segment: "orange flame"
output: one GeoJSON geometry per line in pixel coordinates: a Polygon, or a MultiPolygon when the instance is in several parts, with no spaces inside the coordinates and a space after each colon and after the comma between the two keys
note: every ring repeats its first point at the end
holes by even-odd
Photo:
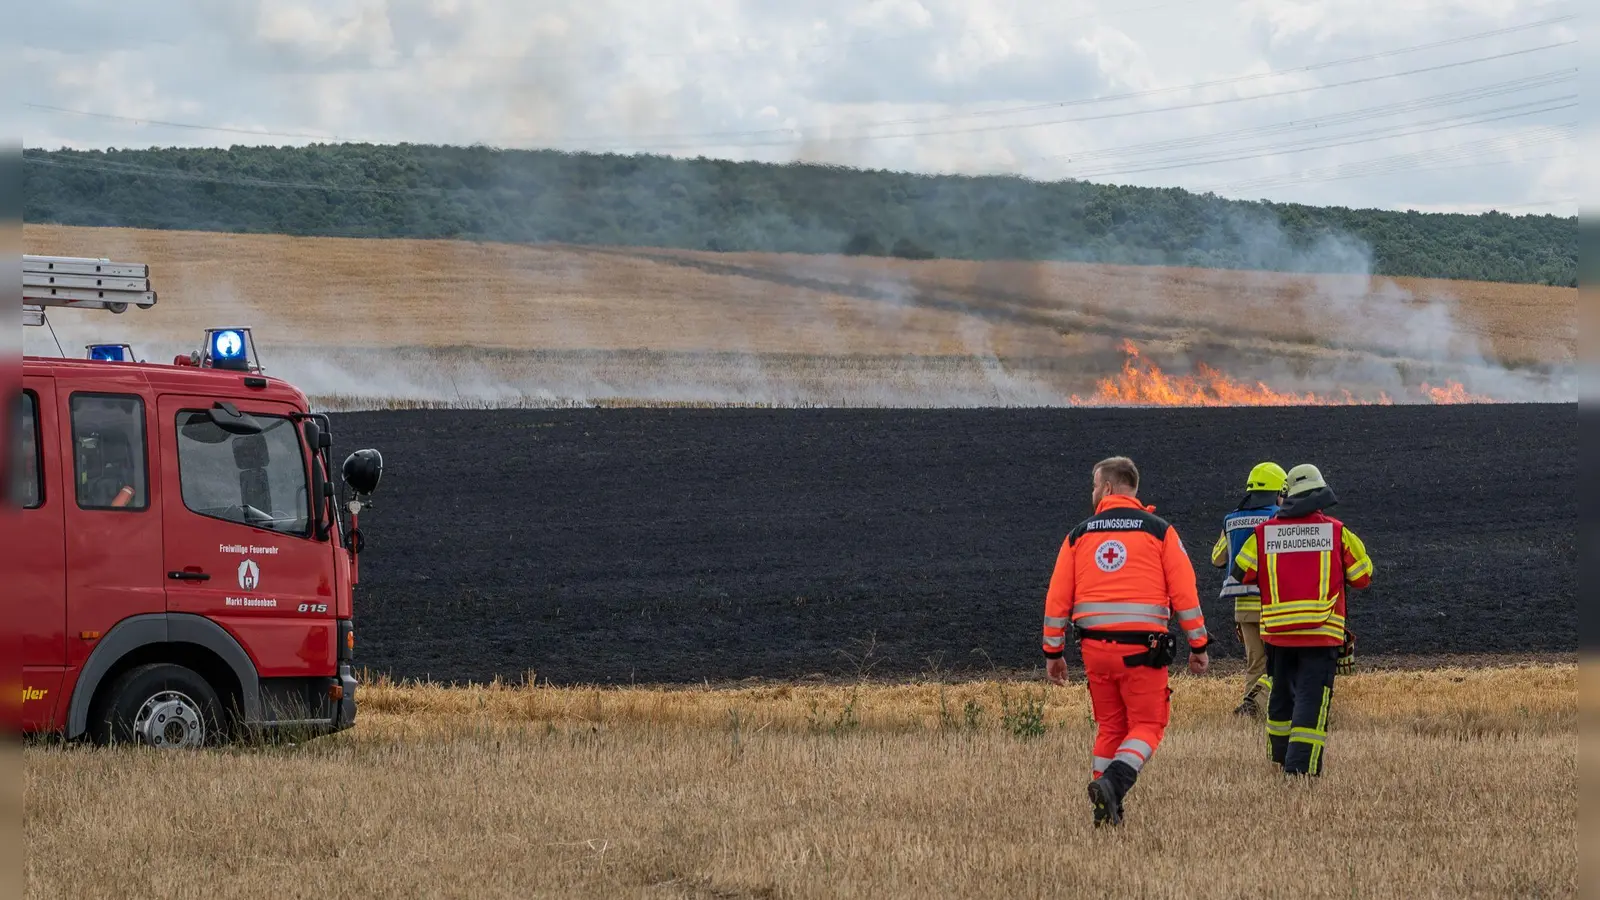
{"type": "Polygon", "coordinates": [[[1448,381],[1445,387],[1434,387],[1425,382],[1421,386],[1421,391],[1434,404],[1492,403],[1497,402],[1488,396],[1468,393],[1460,382],[1448,381]]]}
{"type": "MultiPolygon", "coordinates": [[[[1122,349],[1127,356],[1119,376],[1098,379],[1096,394],[1087,399],[1074,395],[1070,401],[1075,405],[1237,406],[1354,405],[1391,405],[1394,400],[1381,391],[1376,398],[1360,399],[1346,389],[1337,396],[1308,393],[1301,394],[1277,390],[1260,381],[1251,384],[1238,381],[1204,363],[1198,364],[1196,375],[1169,375],[1143,357],[1133,341],[1123,340],[1122,349]]],[[[1493,402],[1490,398],[1468,393],[1460,382],[1450,381],[1443,388],[1422,384],[1422,394],[1432,403],[1480,403],[1493,402]]]]}

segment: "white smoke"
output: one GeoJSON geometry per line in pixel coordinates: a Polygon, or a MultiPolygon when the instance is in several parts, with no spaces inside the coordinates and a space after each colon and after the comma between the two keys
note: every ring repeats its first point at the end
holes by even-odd
{"type": "MultiPolygon", "coordinates": [[[[1285,292],[1283,275],[1261,269],[1205,270],[1181,276],[1164,267],[1118,268],[1116,301],[1075,295],[1071,275],[1046,263],[925,263],[818,255],[678,256],[681,266],[739,265],[741,277],[721,277],[715,290],[744,292],[728,299],[731,313],[693,348],[653,346],[650,332],[627,348],[573,316],[529,320],[515,297],[474,304],[502,325],[506,344],[540,348],[391,346],[382,316],[369,317],[350,343],[246,295],[235,284],[182,282],[182,296],[167,290],[157,311],[132,310],[121,316],[66,309],[50,317],[66,356],[81,356],[86,343],[127,339],[145,360],[168,361],[198,348],[206,326],[251,324],[266,373],[288,380],[329,411],[412,406],[480,408],[661,404],[788,407],[1056,407],[1093,394],[1095,378],[1115,374],[1122,361],[1115,348],[1128,336],[1169,373],[1180,376],[1202,361],[1244,382],[1259,380],[1278,390],[1337,395],[1344,389],[1415,403],[1419,385],[1459,381],[1467,391],[1509,401],[1573,401],[1578,390],[1574,365],[1511,366],[1496,355],[1489,337],[1469,327],[1448,282],[1431,282],[1419,293],[1373,273],[1371,247],[1349,235],[1329,234],[1298,248],[1271,218],[1239,216],[1202,243],[1225,251],[1240,264],[1301,272],[1298,289],[1285,292]],[[1193,310],[1179,302],[1185,279],[1224,278],[1239,291],[1237,309],[1193,310]],[[788,336],[804,334],[805,352],[784,351],[788,336]],[[769,287],[783,279],[802,286],[777,295],[769,287]],[[950,272],[971,272],[970,284],[953,283],[950,272]]],[[[582,285],[609,257],[598,250],[559,275],[563,285],[582,285]]],[[[48,329],[28,329],[27,353],[57,354],[48,329]]],[[[675,326],[665,298],[659,326],[675,326]]],[[[451,298],[440,296],[438,309],[452,310],[451,298]]]]}

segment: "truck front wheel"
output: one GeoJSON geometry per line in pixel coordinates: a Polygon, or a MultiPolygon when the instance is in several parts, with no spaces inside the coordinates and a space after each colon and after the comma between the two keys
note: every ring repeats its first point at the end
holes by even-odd
{"type": "Polygon", "coordinates": [[[202,676],[187,668],[173,664],[160,663],[137,666],[121,674],[108,688],[97,712],[91,716],[90,731],[93,741],[101,744],[131,742],[161,748],[193,748],[217,743],[222,735],[220,704],[216,692],[202,676]]]}

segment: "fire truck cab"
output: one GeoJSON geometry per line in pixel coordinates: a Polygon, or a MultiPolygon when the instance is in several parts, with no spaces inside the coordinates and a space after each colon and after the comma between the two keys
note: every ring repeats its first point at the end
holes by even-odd
{"type": "MultiPolygon", "coordinates": [[[[131,741],[159,747],[197,747],[260,732],[330,733],[352,726],[356,711],[352,594],[363,537],[355,522],[381,478],[382,458],[374,449],[349,454],[334,484],[331,425],[295,386],[264,374],[248,327],[209,328],[202,348],[167,365],[135,361],[127,344],[92,345],[82,359],[24,356],[14,426],[4,579],[21,646],[21,731],[103,742],[131,741]]],[[[146,266],[91,258],[25,256],[23,262],[25,324],[43,324],[47,309],[73,308],[119,312],[156,304],[146,266]]]]}

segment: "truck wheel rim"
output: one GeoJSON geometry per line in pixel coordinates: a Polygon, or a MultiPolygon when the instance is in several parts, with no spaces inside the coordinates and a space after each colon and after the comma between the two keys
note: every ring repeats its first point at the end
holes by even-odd
{"type": "Polygon", "coordinates": [[[180,748],[197,747],[204,743],[204,730],[197,703],[181,692],[168,690],[157,693],[145,701],[135,718],[134,730],[144,743],[160,748],[180,748]]]}

